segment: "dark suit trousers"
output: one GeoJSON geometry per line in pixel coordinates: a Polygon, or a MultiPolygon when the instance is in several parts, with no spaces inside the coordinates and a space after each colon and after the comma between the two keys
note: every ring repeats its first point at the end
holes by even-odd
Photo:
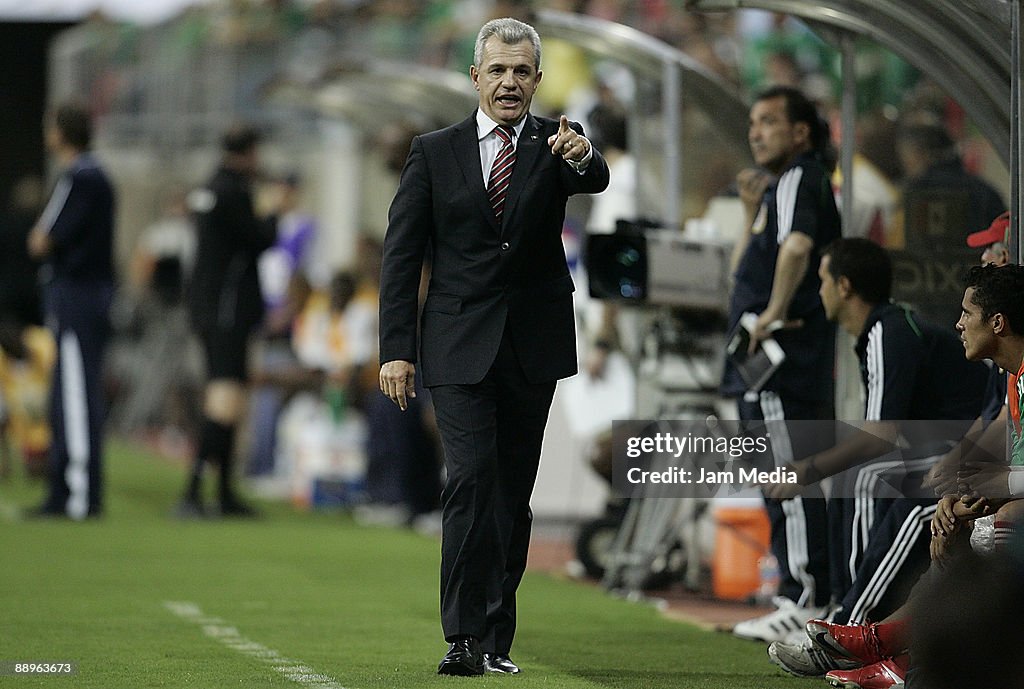
{"type": "Polygon", "coordinates": [[[479,638],[483,651],[508,654],[516,627],[516,591],[525,570],[532,520],[529,502],[537,474],[543,435],[555,387],[554,381],[537,384],[527,382],[506,329],[494,362],[481,382],[471,385],[443,385],[430,388],[444,450],[447,478],[442,494],[443,518],[441,577],[441,618],[446,639],[465,634],[479,638]]]}

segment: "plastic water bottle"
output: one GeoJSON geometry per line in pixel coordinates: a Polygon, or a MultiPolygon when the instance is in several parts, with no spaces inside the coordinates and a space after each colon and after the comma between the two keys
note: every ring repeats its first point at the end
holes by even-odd
{"type": "Polygon", "coordinates": [[[776,595],[777,597],[780,580],[780,572],[777,560],[771,553],[767,553],[758,559],[757,563],[759,576],[759,586],[756,597],[758,603],[764,605],[770,604],[776,595]]]}

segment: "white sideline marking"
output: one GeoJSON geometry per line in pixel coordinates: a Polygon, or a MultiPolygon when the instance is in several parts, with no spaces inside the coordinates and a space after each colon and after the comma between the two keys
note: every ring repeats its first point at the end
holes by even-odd
{"type": "Polygon", "coordinates": [[[205,634],[237,652],[270,664],[274,670],[289,680],[307,687],[322,689],[345,689],[336,680],[328,675],[318,672],[301,662],[284,657],[277,651],[241,636],[237,628],[220,618],[205,615],[196,603],[188,602],[164,601],[164,607],[176,616],[200,626],[205,634]]]}

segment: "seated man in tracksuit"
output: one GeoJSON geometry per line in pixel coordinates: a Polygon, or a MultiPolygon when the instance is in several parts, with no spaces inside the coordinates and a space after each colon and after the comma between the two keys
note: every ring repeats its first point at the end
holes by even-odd
{"type": "MultiPolygon", "coordinates": [[[[984,363],[965,360],[962,344],[952,328],[942,329],[922,320],[906,307],[891,302],[892,264],[884,249],[868,240],[840,239],[826,248],[820,264],[821,296],[828,317],[857,338],[856,349],[866,395],[864,432],[856,433],[831,448],[792,465],[802,486],[834,475],[830,513],[834,596],[841,606],[832,620],[841,623],[880,619],[898,607],[929,562],[929,526],[936,509],[936,499],[923,493],[900,492],[903,486],[918,486],[931,465],[960,437],[980,411],[989,371],[984,363]],[[893,452],[900,434],[910,441],[910,450],[893,452]],[[922,425],[905,422],[931,421],[925,437],[913,437],[922,425]],[[864,461],[884,455],[879,461],[864,461]]],[[[834,667],[822,662],[809,645],[774,643],[769,649],[770,658],[788,672],[807,676],[821,675],[834,667]]],[[[800,486],[782,484],[766,487],[766,492],[783,499],[799,492],[800,486]]]]}
{"type": "Polygon", "coordinates": [[[954,485],[944,491],[931,526],[931,566],[914,588],[907,603],[885,619],[860,624],[842,625],[814,619],[805,625],[810,643],[835,663],[825,677],[834,686],[885,689],[890,687],[1001,686],[1010,678],[1021,674],[1019,657],[1005,651],[1004,641],[1016,648],[1018,635],[1014,623],[1024,602],[1018,584],[1024,563],[1024,543],[1021,538],[1024,515],[1024,487],[1016,477],[1024,477],[1024,441],[1020,433],[1021,384],[1024,335],[1014,324],[1024,322],[1024,266],[983,265],[972,268],[966,278],[961,317],[956,325],[967,360],[991,360],[1004,377],[999,403],[1009,418],[968,435],[946,459],[953,466],[954,485]],[[971,634],[958,633],[965,622],[973,630],[971,634]],[[1010,429],[1010,453],[1006,452],[1006,429],[1010,429]]]}

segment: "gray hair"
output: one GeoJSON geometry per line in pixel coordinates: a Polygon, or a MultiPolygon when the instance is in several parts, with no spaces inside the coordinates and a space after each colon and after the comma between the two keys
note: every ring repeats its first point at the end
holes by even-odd
{"type": "Polygon", "coordinates": [[[540,38],[536,30],[530,25],[515,19],[506,17],[491,20],[484,24],[480,30],[476,39],[474,50],[474,65],[479,69],[483,58],[484,45],[488,38],[495,36],[504,43],[511,45],[517,44],[524,40],[530,41],[535,52],[535,68],[539,71],[541,59],[541,47],[540,38]]]}

